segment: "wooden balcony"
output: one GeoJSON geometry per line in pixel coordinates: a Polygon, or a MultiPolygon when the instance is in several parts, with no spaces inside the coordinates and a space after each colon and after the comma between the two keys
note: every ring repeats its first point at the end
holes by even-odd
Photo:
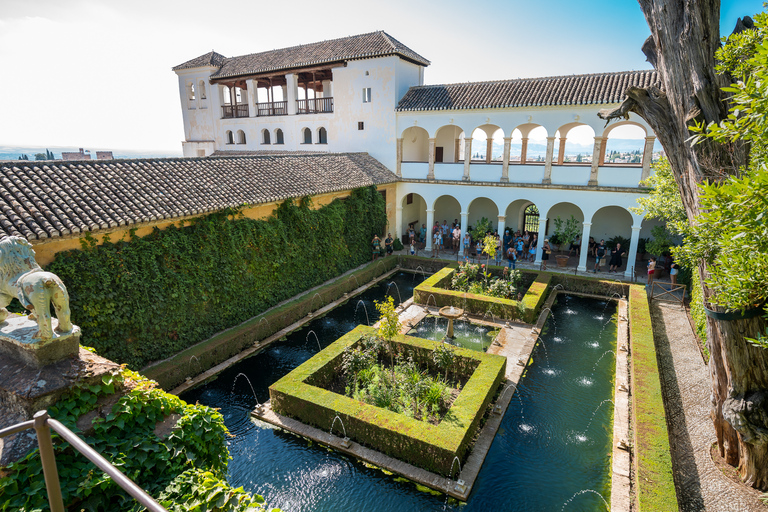
{"type": "Polygon", "coordinates": [[[297,100],[297,114],[306,114],[329,113],[333,112],[333,97],[325,97],[323,98],[297,100]]]}
{"type": "Polygon", "coordinates": [[[288,114],[287,107],[287,101],[279,101],[277,102],[269,102],[257,103],[257,116],[275,116],[286,115],[288,114]]]}
{"type": "Polygon", "coordinates": [[[245,118],[249,117],[249,110],[247,104],[239,104],[235,105],[222,105],[223,113],[223,118],[245,118]]]}

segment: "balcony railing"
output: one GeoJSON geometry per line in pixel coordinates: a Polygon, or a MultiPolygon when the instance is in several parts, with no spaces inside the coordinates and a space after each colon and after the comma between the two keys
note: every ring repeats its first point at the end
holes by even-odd
{"type": "Polygon", "coordinates": [[[333,113],[333,97],[325,97],[323,98],[297,100],[297,114],[333,113]]]}
{"type": "Polygon", "coordinates": [[[257,116],[273,116],[286,115],[288,114],[287,107],[287,101],[279,101],[277,102],[269,102],[257,103],[257,116]]]}
{"type": "Polygon", "coordinates": [[[223,113],[223,118],[240,118],[249,117],[249,110],[247,104],[239,104],[235,105],[222,105],[223,113]]]}

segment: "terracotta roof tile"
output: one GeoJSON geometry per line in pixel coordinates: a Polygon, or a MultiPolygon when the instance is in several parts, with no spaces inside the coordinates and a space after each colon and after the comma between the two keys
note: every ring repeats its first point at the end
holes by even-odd
{"type": "Polygon", "coordinates": [[[295,197],[348,190],[362,186],[385,184],[397,181],[397,177],[380,163],[366,153],[306,153],[299,154],[236,156],[213,158],[182,158],[97,161],[19,162],[0,163],[0,235],[23,236],[31,240],[42,239],[139,223],[201,214],[229,207],[277,201],[295,197]]]}
{"type": "Polygon", "coordinates": [[[522,79],[499,81],[432,85],[411,87],[400,101],[396,111],[454,110],[586,104],[621,103],[625,91],[629,86],[646,87],[653,85],[659,86],[659,80],[654,70],[522,79]]]}
{"type": "Polygon", "coordinates": [[[429,61],[383,31],[375,32],[269,51],[234,57],[226,58],[214,52],[201,56],[174,67],[174,71],[188,68],[212,65],[220,68],[212,74],[211,78],[220,78],[284,70],[301,67],[366,58],[395,55],[412,62],[425,66],[430,65],[429,61]]]}

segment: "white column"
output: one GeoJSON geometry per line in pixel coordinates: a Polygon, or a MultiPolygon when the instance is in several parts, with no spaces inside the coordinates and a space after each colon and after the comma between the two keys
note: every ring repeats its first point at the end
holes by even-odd
{"type": "Polygon", "coordinates": [[[486,150],[486,163],[489,164],[492,162],[492,155],[493,141],[492,137],[489,136],[487,139],[486,150]]]}
{"type": "Polygon", "coordinates": [[[464,174],[462,179],[465,181],[470,181],[470,165],[471,161],[472,141],[471,135],[469,138],[465,137],[464,174]]]}
{"type": "Polygon", "coordinates": [[[601,149],[603,138],[601,137],[594,137],[594,144],[590,176],[588,183],[589,186],[598,186],[598,172],[600,160],[601,149]]]}
{"type": "Polygon", "coordinates": [[[298,76],[292,73],[285,75],[287,86],[286,84],[287,94],[286,100],[287,102],[287,109],[288,115],[295,115],[297,112],[297,106],[296,102],[297,98],[298,80],[298,76]]]}
{"type": "Polygon", "coordinates": [[[426,242],[425,251],[431,252],[432,248],[432,231],[434,224],[434,210],[426,209],[427,219],[427,238],[426,242]]]}
{"type": "Polygon", "coordinates": [[[521,165],[526,163],[527,159],[527,147],[529,138],[524,136],[521,140],[521,156],[520,163],[521,165]]]}
{"type": "Polygon", "coordinates": [[[641,180],[647,179],[650,175],[650,169],[652,158],[653,148],[655,140],[655,137],[651,136],[645,138],[645,143],[643,155],[641,180]]]}
{"type": "MultiPolygon", "coordinates": [[[[468,224],[468,217],[469,213],[467,212],[461,212],[460,215],[460,220],[462,235],[462,240],[464,235],[466,232],[467,234],[468,224]]],[[[462,249],[463,251],[463,247],[462,245],[462,249]]]]}
{"type": "Polygon", "coordinates": [[[641,226],[633,226],[632,231],[630,244],[628,249],[627,262],[627,267],[625,273],[624,272],[625,277],[632,278],[633,276],[633,268],[636,264],[637,247],[638,245],[639,237],[641,226]]]}
{"type": "Polygon", "coordinates": [[[251,79],[246,81],[248,93],[248,99],[249,117],[257,117],[258,109],[257,111],[258,97],[257,91],[258,85],[258,81],[251,79]]]}
{"type": "Polygon", "coordinates": [[[401,177],[402,175],[401,166],[402,162],[403,148],[403,141],[402,137],[397,139],[396,154],[396,172],[397,176],[401,177]]]}
{"type": "Polygon", "coordinates": [[[395,233],[395,238],[402,241],[402,233],[403,235],[402,226],[403,207],[399,206],[396,208],[395,225],[394,229],[395,233]]]}
{"type": "Polygon", "coordinates": [[[583,231],[581,237],[581,248],[579,262],[577,270],[583,272],[587,270],[586,263],[587,265],[588,249],[588,241],[590,236],[591,228],[591,223],[583,222],[583,231]]]}
{"type": "Polygon", "coordinates": [[[504,140],[503,161],[501,182],[509,182],[509,174],[508,176],[509,168],[509,163],[512,137],[505,137],[504,140]]]}
{"type": "Polygon", "coordinates": [[[539,222],[539,227],[537,243],[536,254],[536,258],[535,263],[539,264],[541,263],[542,249],[543,244],[546,237],[546,230],[547,218],[540,217],[539,222]]]}
{"type": "Polygon", "coordinates": [[[498,226],[497,230],[501,238],[503,239],[504,235],[505,223],[506,217],[504,216],[498,216],[498,226]]]}
{"type": "Polygon", "coordinates": [[[436,138],[429,138],[428,149],[429,152],[428,157],[428,161],[429,163],[427,179],[435,180],[434,172],[435,158],[435,148],[436,138]]]}
{"type": "Polygon", "coordinates": [[[545,163],[545,167],[544,176],[542,180],[542,184],[551,184],[551,177],[555,136],[551,137],[547,137],[547,143],[545,163]]]}

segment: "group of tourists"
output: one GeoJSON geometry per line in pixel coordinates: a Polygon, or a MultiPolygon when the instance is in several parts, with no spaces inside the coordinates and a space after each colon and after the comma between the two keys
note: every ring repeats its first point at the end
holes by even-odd
{"type": "MultiPolygon", "coordinates": [[[[393,254],[394,250],[393,243],[394,245],[394,240],[392,237],[391,233],[388,233],[386,237],[382,247],[382,240],[375,234],[371,242],[372,250],[372,261],[376,259],[380,256],[388,256],[393,254]]],[[[412,251],[411,254],[415,254],[412,251]]]]}
{"type": "Polygon", "coordinates": [[[647,272],[648,274],[646,287],[651,287],[656,276],[661,274],[665,269],[669,268],[669,275],[671,284],[677,284],[677,276],[679,272],[679,265],[674,261],[669,253],[665,253],[658,257],[651,256],[647,266],[647,272]]]}

